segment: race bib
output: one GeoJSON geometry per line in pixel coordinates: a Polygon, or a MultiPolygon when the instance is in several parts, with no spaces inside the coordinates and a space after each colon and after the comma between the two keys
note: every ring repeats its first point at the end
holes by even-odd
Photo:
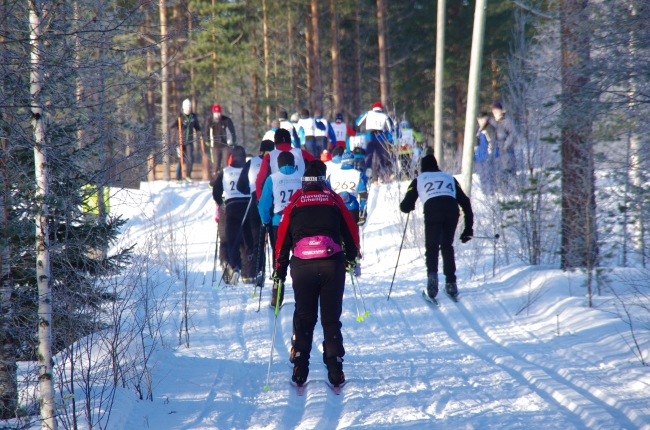
{"type": "Polygon", "coordinates": [[[286,206],[287,206],[292,195],[302,188],[302,174],[299,172],[295,172],[289,175],[286,175],[281,172],[278,172],[271,175],[273,186],[273,195],[274,213],[281,213],[286,206]]]}
{"type": "Polygon", "coordinates": [[[418,194],[423,204],[429,199],[442,196],[447,196],[456,198],[456,188],[453,176],[443,172],[425,172],[417,177],[417,186],[418,194]]]}
{"type": "Polygon", "coordinates": [[[360,172],[354,169],[340,169],[332,171],[329,178],[331,187],[334,191],[339,194],[346,192],[357,199],[358,195],[358,187],[360,182],[361,176],[360,172]]]}
{"type": "Polygon", "coordinates": [[[235,168],[231,166],[227,166],[223,171],[223,185],[225,200],[228,200],[232,198],[237,198],[248,197],[248,196],[238,191],[236,187],[237,182],[239,179],[242,169],[243,168],[235,168]]]}

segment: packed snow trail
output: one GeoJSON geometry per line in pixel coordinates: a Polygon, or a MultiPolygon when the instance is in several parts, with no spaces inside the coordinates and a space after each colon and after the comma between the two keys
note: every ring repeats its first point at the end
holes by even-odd
{"type": "MultiPolygon", "coordinates": [[[[136,193],[119,192],[115,199],[130,203],[113,205],[131,220],[127,239],[134,241],[166,222],[173,222],[177,233],[185,233],[193,274],[190,347],[178,346],[164,353],[154,371],[154,402],[136,400],[128,391],[121,390],[111,418],[110,429],[201,429],[250,428],[256,429],[411,428],[477,428],[650,429],[650,369],[639,365],[619,333],[627,330],[620,321],[600,310],[587,308],[584,296],[568,296],[567,282],[579,283],[579,275],[568,275],[549,267],[509,266],[488,282],[470,281],[468,267],[480,244],[456,246],[460,296],[458,304],[439,293],[440,307],[433,307],[420,298],[427,280],[421,249],[416,248],[417,222],[409,228],[390,302],[386,298],[403,229],[396,204],[406,184],[384,185],[371,189],[368,224],[364,227],[362,274],[359,281],[370,316],[358,323],[351,283],[347,280],[342,317],[345,352],[344,370],[348,383],[338,397],[325,384],[326,372],[321,362],[322,329],[316,325],[308,385],[302,398],[289,383],[291,370],[288,365],[292,327],[293,300],[289,275],[284,308],[280,311],[269,392],[264,390],[273,324],[273,310],[268,307],[271,282],[267,282],[259,314],[251,285],[216,290],[210,282],[216,225],[209,187],[204,184],[187,187],[155,183],[136,193]],[[548,292],[530,307],[530,316],[514,316],[531,283],[544,282],[548,292]],[[555,336],[556,314],[562,310],[562,336],[555,336]],[[201,285],[204,270],[208,270],[208,283],[201,285]]],[[[491,268],[491,245],[485,245],[484,263],[491,268]]]]}

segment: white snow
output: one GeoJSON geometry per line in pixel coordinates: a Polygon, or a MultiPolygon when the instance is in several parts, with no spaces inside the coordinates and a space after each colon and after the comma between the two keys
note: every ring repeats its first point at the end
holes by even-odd
{"type": "MultiPolygon", "coordinates": [[[[442,293],[438,296],[441,306],[435,310],[421,298],[426,276],[420,215],[412,214],[390,301],[386,300],[397,256],[405,217],[398,213],[398,199],[406,184],[382,185],[371,190],[369,223],[364,227],[361,286],[369,316],[359,323],[350,283],[346,287],[342,319],[346,351],[344,369],[348,384],[337,397],[325,385],[326,372],[320,361],[321,327],[316,325],[310,377],[304,397],[298,397],[288,382],[292,371],[288,365],[292,327],[292,303],[280,310],[269,392],[264,390],[273,324],[273,312],[268,305],[270,288],[265,288],[260,313],[250,286],[216,289],[210,284],[216,227],[210,189],[204,184],[186,187],[156,183],[143,185],[141,192],[120,191],[113,197],[112,208],[131,219],[124,241],[138,242],[153,228],[153,220],[172,219],[178,230],[185,224],[190,261],[193,272],[192,283],[190,347],[179,346],[172,336],[154,371],[154,401],[139,400],[127,389],[118,390],[109,429],[235,429],[436,428],[442,429],[527,428],[650,429],[650,368],[642,366],[630,348],[629,328],[613,312],[612,295],[596,296],[594,308],[587,308],[583,275],[562,273],[557,267],[513,265],[500,268],[492,279],[492,243],[475,241],[456,245],[460,296],[457,305],[442,293]],[[478,266],[490,268],[477,279],[469,279],[478,266]],[[527,310],[523,309],[530,291],[536,299],[527,310]],[[208,270],[208,281],[202,286],[203,271],[208,270]]],[[[638,336],[648,360],[650,340],[648,329],[639,327],[638,336]]],[[[294,301],[289,287],[285,301],[294,301]]]]}

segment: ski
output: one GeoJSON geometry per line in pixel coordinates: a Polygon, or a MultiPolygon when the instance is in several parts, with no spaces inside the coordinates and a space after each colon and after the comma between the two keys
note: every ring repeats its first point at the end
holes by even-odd
{"type": "Polygon", "coordinates": [[[427,302],[437,307],[441,306],[440,305],[437,299],[429,297],[427,293],[424,291],[422,291],[422,298],[427,302]]]}
{"type": "Polygon", "coordinates": [[[290,385],[295,389],[297,395],[300,396],[304,396],[305,390],[310,381],[305,382],[303,385],[299,385],[293,381],[290,381],[290,385]]]}
{"type": "Polygon", "coordinates": [[[457,294],[453,296],[449,294],[445,291],[445,293],[453,302],[458,303],[458,294],[457,294]]]}
{"type": "MultiPolygon", "coordinates": [[[[279,310],[281,310],[286,304],[287,303],[283,303],[279,306],[279,310]]],[[[274,310],[275,310],[275,305],[273,305],[269,304],[269,307],[274,310]]]]}
{"type": "Polygon", "coordinates": [[[332,391],[335,395],[341,395],[342,389],[347,383],[347,381],[346,381],[341,384],[337,386],[332,385],[328,380],[324,381],[327,385],[332,391]]]}

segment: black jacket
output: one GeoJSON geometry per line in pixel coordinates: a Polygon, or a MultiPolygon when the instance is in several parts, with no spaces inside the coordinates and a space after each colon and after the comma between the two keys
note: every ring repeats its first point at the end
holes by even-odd
{"type": "MultiPolygon", "coordinates": [[[[473,213],[470,200],[461,188],[459,183],[454,179],[456,190],[456,198],[448,196],[441,196],[428,199],[424,205],[424,210],[425,222],[441,222],[445,220],[450,216],[459,216],[459,211],[458,206],[461,207],[465,216],[465,230],[472,230],[473,226],[473,213]]],[[[419,196],[417,188],[417,177],[411,183],[404,198],[400,204],[400,210],[405,213],[414,210],[416,201],[419,196]]]]}
{"type": "MultiPolygon", "coordinates": [[[[194,113],[187,115],[181,113],[171,126],[169,130],[177,130],[179,121],[178,122],[179,117],[181,121],[181,127],[183,144],[184,146],[192,144],[194,140],[194,135],[193,131],[196,131],[197,137],[201,130],[199,123],[198,116],[194,113]]],[[[178,131],[172,133],[173,137],[178,145],[178,131]]]]}
{"type": "MultiPolygon", "coordinates": [[[[223,172],[221,169],[215,178],[214,184],[212,190],[213,198],[219,207],[223,202],[223,172]]],[[[248,203],[250,199],[247,197],[238,197],[236,198],[232,198],[227,201],[227,203],[238,203],[236,202],[248,203]]],[[[239,163],[233,160],[232,167],[238,168],[242,168],[244,167],[243,163],[239,163]]],[[[243,169],[240,174],[240,178],[244,173],[243,169]]]]}
{"type": "Polygon", "coordinates": [[[210,146],[210,129],[212,129],[214,141],[214,146],[217,147],[221,145],[228,145],[227,138],[227,130],[229,131],[232,137],[232,145],[236,145],[237,141],[235,129],[233,122],[229,117],[222,115],[219,120],[215,120],[212,114],[206,121],[206,132],[205,141],[206,145],[210,146]]]}

